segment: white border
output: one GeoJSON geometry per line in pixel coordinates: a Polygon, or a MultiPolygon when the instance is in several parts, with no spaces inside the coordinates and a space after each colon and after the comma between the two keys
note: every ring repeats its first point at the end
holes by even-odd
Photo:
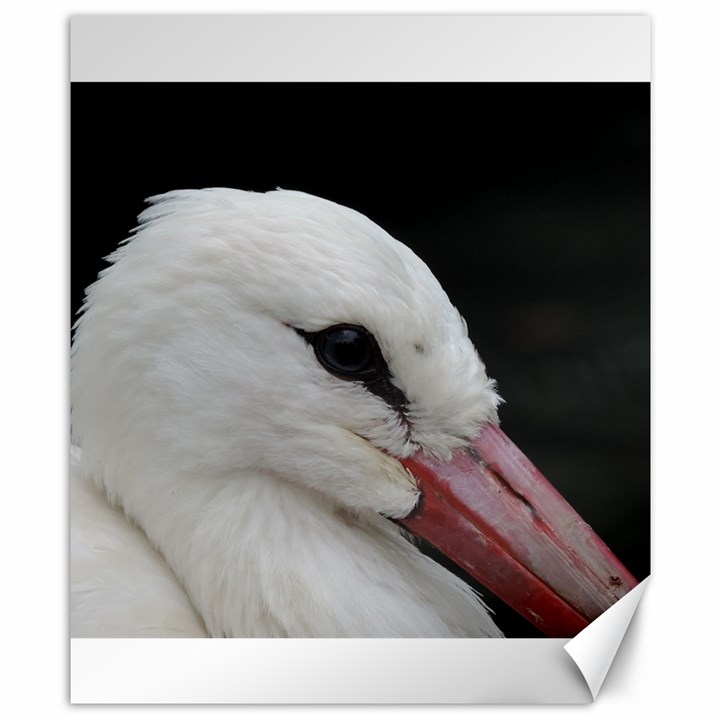
{"type": "Polygon", "coordinates": [[[179,15],[173,16],[76,16],[71,19],[71,80],[109,82],[182,81],[209,82],[230,81],[480,81],[602,81],[650,81],[650,18],[642,15],[613,16],[309,15],[241,15],[226,16],[179,15]]]}
{"type": "Polygon", "coordinates": [[[580,704],[595,699],[647,585],[646,579],[571,641],[562,639],[422,640],[395,639],[379,640],[318,640],[296,639],[262,640],[132,640],[71,639],[71,698],[74,703],[313,704],[321,703],[406,704],[498,704],[503,703],[580,704]]]}
{"type": "Polygon", "coordinates": [[[112,640],[72,639],[71,644],[71,700],[76,703],[135,703],[366,704],[587,703],[593,699],[582,677],[563,647],[567,640],[327,640],[280,639],[276,640],[112,640]]]}

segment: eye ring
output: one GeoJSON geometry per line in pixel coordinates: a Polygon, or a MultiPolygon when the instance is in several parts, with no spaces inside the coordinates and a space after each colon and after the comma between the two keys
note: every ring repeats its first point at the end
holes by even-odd
{"type": "Polygon", "coordinates": [[[381,352],[372,334],[361,326],[349,324],[339,324],[327,328],[315,334],[312,343],[317,359],[328,372],[342,379],[351,380],[368,381],[377,375],[383,365],[381,352]]]}

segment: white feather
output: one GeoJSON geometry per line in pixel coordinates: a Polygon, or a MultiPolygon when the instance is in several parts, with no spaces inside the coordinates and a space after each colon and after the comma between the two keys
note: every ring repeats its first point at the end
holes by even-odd
{"type": "Polygon", "coordinates": [[[129,633],[136,637],[206,637],[207,631],[182,588],[160,554],[152,548],[143,532],[119,511],[108,504],[107,499],[80,471],[80,450],[73,446],[70,461],[71,526],[71,623],[73,637],[125,637],[129,633]]]}
{"type": "Polygon", "coordinates": [[[73,345],[72,372],[73,439],[82,449],[73,497],[73,521],[81,560],[73,556],[72,632],[76,635],[195,634],[204,625],[212,636],[430,637],[437,636],[500,636],[484,605],[466,585],[417,550],[386,517],[403,517],[413,508],[419,495],[414,481],[397,460],[422,448],[445,457],[495,414],[498,399],[457,312],[429,270],[413,253],[359,213],[302,193],[280,191],[264,194],[214,189],[174,192],[154,199],[134,237],[113,255],[113,263],[90,290],[73,345]],[[357,383],[337,379],[319,364],[311,347],[292,328],[313,332],[341,322],[362,325],[372,332],[408,405],[405,421],[384,400],[357,383]],[[112,547],[112,566],[105,567],[87,548],[112,547]],[[98,502],[101,496],[120,508],[143,531],[149,543],[121,515],[98,502]],[[123,571],[140,574],[144,579],[119,580],[123,571]],[[143,597],[170,609],[143,607],[143,597]],[[137,588],[123,610],[128,585],[137,588]],[[90,497],[89,481],[104,495],[90,497]],[[180,587],[192,605],[176,598],[180,587]]]}

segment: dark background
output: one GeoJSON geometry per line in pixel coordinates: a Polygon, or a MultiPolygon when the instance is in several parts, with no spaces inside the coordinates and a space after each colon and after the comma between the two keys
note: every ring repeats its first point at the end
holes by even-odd
{"type": "MultiPolygon", "coordinates": [[[[168,84],[72,84],[72,217],[71,302],[73,315],[80,306],[84,289],[106,264],[102,261],[129,233],[148,196],[173,189],[224,186],[263,192],[279,187],[320,195],[363,212],[426,260],[468,322],[470,334],[507,403],[500,410],[503,427],[640,580],[649,573],[649,469],[650,85],[642,83],[456,84],[168,84]]],[[[536,637],[534,628],[485,593],[507,635],[536,637]]]]}

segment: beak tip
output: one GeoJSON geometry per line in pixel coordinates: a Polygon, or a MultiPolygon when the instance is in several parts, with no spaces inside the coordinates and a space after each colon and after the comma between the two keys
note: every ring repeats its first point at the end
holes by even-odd
{"type": "Polygon", "coordinates": [[[486,425],[467,451],[456,452],[449,461],[444,462],[420,452],[402,462],[417,480],[420,496],[415,509],[399,522],[413,533],[430,543],[550,637],[573,637],[638,583],[606,546],[533,465],[496,425],[486,425]]]}

